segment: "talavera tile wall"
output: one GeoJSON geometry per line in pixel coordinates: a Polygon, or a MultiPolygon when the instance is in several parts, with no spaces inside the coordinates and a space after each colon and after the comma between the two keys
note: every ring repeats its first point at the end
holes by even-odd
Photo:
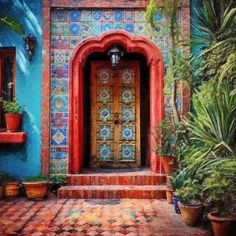
{"type": "MultiPolygon", "coordinates": [[[[145,19],[145,10],[118,9],[114,10],[96,10],[68,9],[61,9],[57,10],[53,10],[51,14],[51,107],[51,129],[50,174],[67,173],[68,149],[68,102],[69,60],[72,51],[75,46],[83,40],[89,37],[102,34],[107,31],[115,29],[127,31],[132,34],[144,36],[154,41],[161,50],[166,64],[168,61],[168,50],[170,46],[170,41],[167,35],[168,32],[167,21],[161,13],[155,15],[155,19],[158,25],[158,32],[152,32],[151,28],[147,23],[145,19]]],[[[183,8],[179,14],[179,20],[181,24],[182,33],[187,34],[184,31],[189,24],[188,14],[188,9],[183,8]]],[[[167,95],[165,109],[166,113],[169,113],[170,109],[168,96],[167,95]]]]}

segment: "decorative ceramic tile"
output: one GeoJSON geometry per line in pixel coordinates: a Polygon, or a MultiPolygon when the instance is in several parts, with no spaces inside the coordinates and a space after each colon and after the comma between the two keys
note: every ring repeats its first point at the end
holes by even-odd
{"type": "Polygon", "coordinates": [[[109,88],[102,88],[104,89],[99,89],[98,92],[97,97],[98,95],[98,102],[104,102],[102,103],[111,102],[112,100],[112,90],[109,88]]]}
{"type": "Polygon", "coordinates": [[[70,36],[70,49],[73,49],[81,40],[81,36],[79,35],[75,36],[70,36]]]}
{"type": "Polygon", "coordinates": [[[63,147],[51,146],[51,160],[66,160],[68,157],[68,147],[63,147]]]}
{"type": "Polygon", "coordinates": [[[52,51],[51,56],[51,63],[54,64],[68,64],[69,60],[69,52],[67,51],[62,51],[56,50],[58,51],[52,51]]]}
{"type": "Polygon", "coordinates": [[[56,23],[52,23],[51,26],[51,33],[54,35],[68,35],[69,33],[69,25],[68,23],[54,22],[56,23]]]}
{"type": "Polygon", "coordinates": [[[81,17],[81,12],[78,10],[71,10],[69,13],[70,21],[72,22],[76,22],[80,21],[81,17]]]}
{"type": "Polygon", "coordinates": [[[134,108],[132,108],[122,107],[121,110],[121,117],[122,121],[126,122],[133,121],[134,121],[135,117],[134,108]]]}
{"type": "Polygon", "coordinates": [[[130,125],[129,126],[123,125],[122,124],[121,135],[121,140],[126,140],[128,141],[135,140],[135,127],[130,125]]]}
{"type": "Polygon", "coordinates": [[[53,160],[55,161],[50,161],[50,174],[67,174],[67,169],[68,169],[67,165],[68,165],[67,161],[63,160],[53,160]]]}
{"type": "Polygon", "coordinates": [[[113,29],[113,23],[111,22],[103,22],[102,25],[102,31],[105,32],[113,29]]]}
{"type": "Polygon", "coordinates": [[[81,11],[81,21],[91,21],[92,17],[92,15],[91,11],[85,10],[83,11],[81,11]]]}
{"type": "Polygon", "coordinates": [[[122,89],[121,97],[121,101],[124,103],[129,103],[134,102],[134,90],[132,89],[128,89],[124,88],[126,89],[122,89]]]}
{"type": "Polygon", "coordinates": [[[110,121],[111,119],[111,107],[99,107],[98,112],[98,120],[101,121],[110,121]]]}
{"type": "Polygon", "coordinates": [[[128,22],[130,23],[126,23],[124,24],[124,28],[127,32],[131,33],[134,33],[134,23],[128,22]]]}
{"type": "Polygon", "coordinates": [[[105,10],[106,11],[102,11],[102,21],[112,21],[113,19],[113,11],[109,11],[105,10]]]}
{"type": "Polygon", "coordinates": [[[126,10],[124,12],[124,20],[127,21],[133,21],[134,19],[134,11],[126,10]]]}
{"type": "Polygon", "coordinates": [[[51,124],[53,127],[60,128],[64,128],[68,126],[68,112],[52,112],[51,115],[51,124]]]}
{"type": "Polygon", "coordinates": [[[135,80],[134,74],[135,76],[135,74],[133,69],[125,69],[121,70],[121,83],[124,84],[134,84],[135,80]]]}
{"type": "Polygon", "coordinates": [[[51,128],[51,145],[56,145],[57,147],[57,145],[61,146],[62,145],[66,145],[67,143],[67,129],[65,128],[51,128]]]}
{"type": "Polygon", "coordinates": [[[139,35],[146,35],[147,33],[147,28],[146,24],[148,23],[145,22],[135,22],[135,33],[139,35]]]}
{"type": "Polygon", "coordinates": [[[132,145],[121,145],[121,160],[135,160],[135,147],[132,145]]]}
{"type": "Polygon", "coordinates": [[[83,22],[81,25],[81,34],[84,35],[91,35],[92,29],[92,23],[90,22],[83,22]]]}
{"type": "Polygon", "coordinates": [[[53,78],[51,81],[51,94],[54,95],[68,95],[68,80],[66,79],[57,78],[53,78]]]}
{"type": "Polygon", "coordinates": [[[68,21],[68,11],[60,10],[56,10],[58,11],[52,11],[51,16],[51,20],[54,21],[58,21],[63,22],[68,21]]]}
{"type": "Polygon", "coordinates": [[[80,33],[80,24],[78,23],[71,23],[70,26],[70,34],[73,35],[79,35],[80,33]]]}
{"type": "Polygon", "coordinates": [[[102,23],[100,22],[93,22],[92,29],[92,35],[96,36],[94,35],[100,35],[102,32],[102,23]]]}
{"type": "Polygon", "coordinates": [[[121,10],[115,10],[114,13],[114,21],[122,21],[123,19],[123,11],[121,10]]]}
{"type": "Polygon", "coordinates": [[[146,18],[145,20],[145,11],[137,11],[139,10],[135,11],[135,21],[141,21],[145,22],[146,18]]]}
{"type": "Polygon", "coordinates": [[[123,30],[124,28],[124,23],[122,22],[114,22],[113,25],[113,29],[118,30],[123,30]]]}
{"type": "Polygon", "coordinates": [[[68,49],[69,47],[69,37],[67,36],[52,36],[51,41],[51,45],[52,49],[68,49]]]}
{"type": "Polygon", "coordinates": [[[99,144],[98,147],[98,159],[100,160],[104,160],[104,161],[108,160],[112,160],[113,158],[113,153],[112,146],[109,144],[99,144]]]}
{"type": "Polygon", "coordinates": [[[113,133],[112,126],[110,125],[99,125],[98,128],[98,140],[104,140],[104,141],[108,140],[112,140],[113,133]]]}
{"type": "Polygon", "coordinates": [[[97,81],[99,84],[103,84],[103,85],[111,83],[112,77],[112,70],[108,69],[101,69],[97,70],[97,81]]]}
{"type": "Polygon", "coordinates": [[[164,20],[164,15],[160,12],[156,12],[158,13],[155,13],[153,17],[154,21],[160,21],[164,20]]]}
{"type": "Polygon", "coordinates": [[[54,112],[68,112],[68,96],[58,95],[52,95],[51,98],[51,111],[54,112]]]}
{"type": "Polygon", "coordinates": [[[67,65],[51,65],[51,74],[53,78],[58,77],[64,78],[68,78],[69,68],[69,66],[67,65]]]}
{"type": "Polygon", "coordinates": [[[92,21],[100,21],[102,17],[102,11],[100,10],[94,10],[96,11],[92,11],[92,21]]]}

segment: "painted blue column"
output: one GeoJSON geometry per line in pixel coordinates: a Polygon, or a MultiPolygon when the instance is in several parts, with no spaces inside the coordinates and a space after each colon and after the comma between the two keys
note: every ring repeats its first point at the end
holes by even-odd
{"type": "Polygon", "coordinates": [[[23,130],[27,132],[27,140],[25,144],[19,146],[11,145],[0,145],[0,169],[4,170],[8,173],[20,178],[30,175],[35,175],[40,172],[41,162],[40,158],[41,140],[40,136],[41,130],[41,89],[42,67],[42,8],[41,1],[37,0],[0,0],[0,12],[18,19],[20,23],[24,25],[26,34],[30,33],[37,38],[37,45],[35,53],[31,62],[28,62],[27,55],[22,37],[6,28],[0,27],[0,47],[16,47],[16,96],[20,104],[24,107],[25,111],[23,118],[23,130]]]}

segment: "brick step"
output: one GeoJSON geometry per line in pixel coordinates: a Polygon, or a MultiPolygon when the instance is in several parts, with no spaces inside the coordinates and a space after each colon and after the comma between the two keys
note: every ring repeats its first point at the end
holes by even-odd
{"type": "Polygon", "coordinates": [[[103,185],[105,186],[97,185],[90,185],[88,186],[67,186],[61,187],[58,191],[58,197],[61,199],[89,199],[93,198],[98,199],[106,199],[121,198],[144,199],[164,199],[165,197],[165,192],[166,186],[162,185],[154,186],[156,185],[147,185],[143,186],[133,185],[103,185]]]}
{"type": "Polygon", "coordinates": [[[67,175],[67,185],[73,186],[78,185],[156,185],[165,184],[166,182],[166,175],[160,174],[153,174],[143,173],[139,174],[135,173],[131,174],[132,173],[113,173],[115,174],[109,173],[100,173],[98,174],[83,174],[71,175],[67,175]]]}

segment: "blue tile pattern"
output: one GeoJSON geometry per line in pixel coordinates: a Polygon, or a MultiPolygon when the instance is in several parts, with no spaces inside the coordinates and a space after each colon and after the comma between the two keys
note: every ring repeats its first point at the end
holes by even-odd
{"type": "Polygon", "coordinates": [[[108,144],[102,144],[98,145],[98,159],[100,160],[104,160],[104,161],[108,160],[112,160],[113,156],[112,155],[112,146],[108,144]]]}
{"type": "Polygon", "coordinates": [[[134,160],[135,158],[135,147],[132,145],[121,145],[121,160],[126,160],[124,161],[130,160],[134,160]]]}
{"type": "Polygon", "coordinates": [[[122,125],[121,138],[121,140],[126,140],[128,141],[135,140],[135,135],[134,130],[135,132],[135,127],[131,125],[127,126],[126,125],[122,125]]]}

